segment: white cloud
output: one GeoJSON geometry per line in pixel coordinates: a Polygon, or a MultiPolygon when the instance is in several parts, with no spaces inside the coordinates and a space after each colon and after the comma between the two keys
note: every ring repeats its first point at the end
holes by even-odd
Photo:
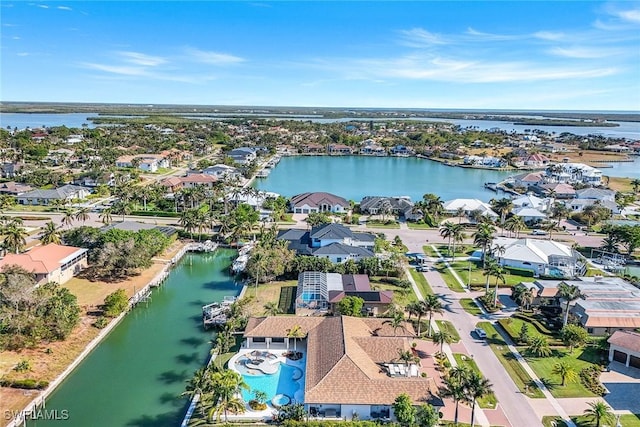
{"type": "Polygon", "coordinates": [[[188,48],[186,51],[189,56],[195,61],[203,63],[218,65],[224,65],[235,64],[240,63],[245,61],[245,59],[234,55],[212,51],[206,51],[194,48],[188,48]]]}
{"type": "Polygon", "coordinates": [[[469,27],[466,32],[467,35],[472,36],[479,39],[483,41],[505,41],[521,39],[523,36],[513,35],[505,35],[489,33],[481,32],[469,27]]]}
{"type": "Polygon", "coordinates": [[[423,47],[433,45],[443,45],[448,43],[440,34],[433,33],[421,28],[415,28],[408,30],[401,30],[400,33],[404,36],[405,42],[414,47],[423,47]]]}
{"type": "Polygon", "coordinates": [[[49,6],[48,5],[40,4],[36,6],[43,9],[49,9],[49,6]]]}
{"type": "Polygon", "coordinates": [[[145,66],[154,67],[166,63],[167,61],[166,59],[161,57],[148,55],[142,53],[129,51],[122,51],[118,53],[126,62],[138,65],[145,66]]]}
{"type": "Polygon", "coordinates": [[[68,11],[72,11],[72,8],[67,6],[58,6],[57,9],[62,10],[68,11]]]}
{"type": "Polygon", "coordinates": [[[26,57],[24,56],[28,56],[31,55],[27,52],[21,52],[17,53],[17,56],[26,57]]]}
{"type": "Polygon", "coordinates": [[[607,49],[588,48],[582,47],[576,47],[564,48],[556,47],[549,50],[549,53],[553,55],[558,56],[569,58],[586,59],[590,59],[601,58],[610,56],[618,54],[619,50],[607,49]]]}
{"type": "Polygon", "coordinates": [[[149,75],[144,67],[138,67],[123,65],[113,65],[93,63],[83,63],[82,65],[86,68],[102,71],[109,73],[122,75],[133,76],[140,76],[149,75]]]}
{"type": "Polygon", "coordinates": [[[560,40],[564,38],[565,36],[564,34],[560,32],[544,31],[540,31],[535,33],[534,32],[533,36],[539,39],[553,41],[560,40]]]}
{"type": "Polygon", "coordinates": [[[640,24],[640,9],[630,9],[632,10],[618,11],[615,15],[623,21],[627,21],[633,23],[640,24]]]}

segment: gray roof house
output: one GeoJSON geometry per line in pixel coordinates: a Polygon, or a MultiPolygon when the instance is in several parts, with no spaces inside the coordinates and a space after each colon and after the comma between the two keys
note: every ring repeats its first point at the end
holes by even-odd
{"type": "Polygon", "coordinates": [[[253,161],[257,157],[255,149],[248,147],[241,147],[232,150],[225,155],[233,159],[235,163],[242,164],[247,164],[253,161]]]}
{"type": "Polygon", "coordinates": [[[414,204],[409,197],[396,197],[374,196],[365,196],[360,203],[360,212],[373,215],[378,215],[393,214],[408,220],[417,220],[422,218],[422,213],[414,211],[414,204]]]}
{"type": "Polygon", "coordinates": [[[345,262],[350,259],[357,261],[360,259],[374,256],[373,250],[375,239],[375,235],[368,233],[355,233],[350,229],[340,224],[331,223],[318,226],[313,228],[309,231],[297,229],[292,229],[280,231],[278,235],[278,240],[285,240],[289,242],[289,249],[294,250],[300,255],[307,255],[327,258],[336,263],[340,263],[345,262]]]}
{"type": "Polygon", "coordinates": [[[53,200],[63,200],[84,199],[91,193],[88,189],[84,187],[67,184],[61,187],[54,189],[37,189],[22,194],[17,197],[18,204],[27,205],[48,205],[53,200]]]}
{"type": "Polygon", "coordinates": [[[576,190],[576,198],[581,199],[585,199],[615,202],[615,191],[603,189],[595,188],[583,188],[585,189],[576,190]]]}
{"type": "Polygon", "coordinates": [[[291,209],[294,213],[299,213],[306,214],[316,212],[329,212],[340,213],[348,211],[350,208],[350,203],[345,199],[339,196],[330,193],[322,192],[309,192],[292,196],[289,202],[291,209]]]}

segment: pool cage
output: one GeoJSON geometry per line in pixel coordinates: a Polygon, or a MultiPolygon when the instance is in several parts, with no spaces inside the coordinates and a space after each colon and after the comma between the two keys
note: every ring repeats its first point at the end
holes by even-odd
{"type": "Polygon", "coordinates": [[[340,274],[319,272],[304,272],[299,274],[297,291],[295,304],[297,309],[303,309],[320,310],[327,309],[329,304],[329,291],[336,290],[342,290],[342,280],[340,274]]]}

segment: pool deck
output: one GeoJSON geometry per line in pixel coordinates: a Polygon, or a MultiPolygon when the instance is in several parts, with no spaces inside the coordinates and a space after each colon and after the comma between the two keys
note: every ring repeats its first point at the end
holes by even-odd
{"type": "MultiPolygon", "coordinates": [[[[263,359],[263,361],[254,368],[261,371],[257,366],[265,367],[269,366],[265,369],[273,369],[273,372],[262,372],[266,374],[277,372],[279,364],[283,364],[301,369],[302,375],[296,381],[299,387],[294,396],[289,396],[292,401],[300,402],[304,402],[305,371],[306,357],[306,349],[302,346],[298,345],[297,351],[301,351],[305,356],[301,360],[294,361],[285,357],[284,353],[291,350],[281,349],[255,349],[241,349],[239,353],[233,356],[228,363],[229,367],[237,372],[236,366],[236,362],[243,357],[251,360],[258,358],[263,359]]],[[[248,406],[248,401],[245,407],[246,413],[234,415],[229,415],[229,420],[270,420],[278,409],[272,405],[272,398],[267,401],[267,409],[260,411],[255,411],[248,406]]],[[[248,363],[246,366],[251,369],[255,367],[248,363]]]]}

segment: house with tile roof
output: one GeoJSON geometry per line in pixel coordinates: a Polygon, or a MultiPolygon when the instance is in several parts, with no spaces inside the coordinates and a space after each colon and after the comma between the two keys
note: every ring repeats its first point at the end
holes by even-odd
{"type": "Polygon", "coordinates": [[[304,214],[319,212],[346,213],[350,208],[350,203],[345,199],[339,196],[325,192],[308,192],[292,196],[289,203],[292,212],[304,214]]]}
{"type": "Polygon", "coordinates": [[[423,216],[421,212],[417,212],[414,208],[414,204],[409,197],[405,196],[397,197],[375,196],[365,196],[359,204],[360,208],[360,212],[372,215],[386,215],[393,214],[411,221],[414,221],[422,218],[423,216]]]}
{"type": "Polygon", "coordinates": [[[299,326],[304,336],[300,347],[305,348],[306,358],[303,394],[295,396],[312,416],[341,417],[357,417],[364,420],[377,418],[383,416],[393,417],[392,405],[398,395],[407,394],[415,405],[427,403],[442,407],[442,402],[437,396],[437,388],[433,378],[422,378],[416,365],[407,366],[398,360],[398,351],[411,351],[411,343],[415,336],[413,328],[408,322],[401,328],[394,330],[385,318],[360,318],[344,316],[326,317],[305,317],[276,316],[263,318],[250,318],[244,333],[243,350],[289,348],[292,342],[287,331],[299,326]]]}
{"type": "Polygon", "coordinates": [[[640,369],[640,333],[628,331],[617,331],[606,341],[610,344],[609,353],[609,361],[614,361],[622,363],[627,367],[631,367],[640,369]]]}
{"type": "Polygon", "coordinates": [[[56,282],[62,284],[68,281],[75,275],[88,266],[87,261],[87,249],[69,246],[65,246],[56,244],[50,244],[42,246],[36,246],[27,252],[20,254],[7,254],[4,258],[0,260],[0,269],[10,266],[16,265],[35,275],[36,284],[41,285],[50,282],[56,282]]]}

